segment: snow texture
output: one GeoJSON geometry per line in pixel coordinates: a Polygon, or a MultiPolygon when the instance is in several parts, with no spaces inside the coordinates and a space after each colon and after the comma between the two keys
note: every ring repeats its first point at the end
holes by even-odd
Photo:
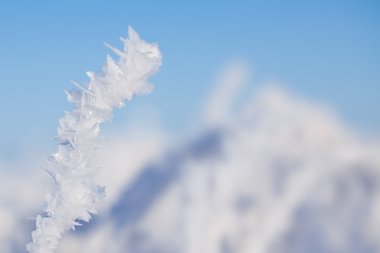
{"type": "Polygon", "coordinates": [[[32,232],[32,242],[27,245],[27,251],[34,253],[51,253],[55,251],[61,238],[65,232],[78,226],[80,221],[89,221],[92,214],[96,213],[95,204],[105,196],[104,188],[94,184],[89,176],[93,168],[88,163],[97,146],[96,141],[102,123],[111,117],[113,109],[124,106],[124,101],[132,99],[134,94],[149,93],[153,87],[147,80],[159,69],[161,62],[161,54],[157,45],[148,43],[140,39],[139,35],[131,28],[129,28],[129,38],[123,39],[124,47],[123,52],[106,44],[120,59],[116,62],[108,55],[106,63],[101,73],[86,72],[90,80],[87,85],[82,86],[73,82],[77,89],[66,92],[69,101],[73,106],[73,111],[67,112],[59,121],[58,134],[59,150],[48,158],[48,163],[45,169],[54,179],[55,185],[53,192],[49,193],[47,197],[43,215],[38,215],[36,219],[36,230],[32,232]]]}

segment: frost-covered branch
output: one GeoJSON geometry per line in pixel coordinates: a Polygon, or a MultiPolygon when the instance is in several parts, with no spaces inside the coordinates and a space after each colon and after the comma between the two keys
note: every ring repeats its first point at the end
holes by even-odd
{"type": "Polygon", "coordinates": [[[27,245],[27,251],[34,253],[52,253],[57,247],[59,241],[65,231],[73,229],[78,225],[80,220],[88,222],[91,218],[91,214],[95,212],[95,203],[104,198],[104,188],[96,185],[90,180],[89,173],[94,169],[89,166],[89,160],[93,153],[96,146],[96,141],[100,128],[100,124],[110,118],[113,109],[124,105],[125,99],[130,100],[134,94],[151,92],[152,86],[147,80],[159,69],[161,62],[161,54],[157,45],[148,43],[140,39],[138,35],[133,29],[129,27],[129,38],[123,40],[125,49],[119,50],[108,45],[120,58],[116,63],[111,57],[107,55],[107,61],[101,73],[88,72],[89,82],[84,86],[74,83],[78,89],[66,92],[69,101],[73,106],[73,110],[67,113],[59,120],[58,135],[59,144],[58,151],[49,157],[46,171],[51,175],[55,182],[54,191],[48,195],[43,215],[38,215],[36,219],[36,230],[32,232],[33,241],[27,245]]]}

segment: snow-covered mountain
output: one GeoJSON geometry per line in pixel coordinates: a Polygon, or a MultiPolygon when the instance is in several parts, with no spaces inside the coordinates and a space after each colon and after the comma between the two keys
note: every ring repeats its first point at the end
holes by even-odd
{"type": "MultiPolygon", "coordinates": [[[[334,252],[365,253],[380,252],[380,141],[368,140],[352,131],[327,108],[297,97],[279,88],[269,88],[259,91],[243,105],[234,108],[234,100],[242,86],[237,84],[244,82],[245,69],[240,66],[228,72],[203,108],[204,118],[193,124],[199,125],[197,134],[175,142],[165,131],[140,131],[114,135],[104,141],[91,165],[100,168],[93,176],[95,182],[107,186],[107,197],[94,219],[67,235],[59,246],[58,253],[88,252],[95,253],[326,253],[334,252]]],[[[37,177],[38,173],[14,177],[1,171],[0,196],[0,252],[5,253],[25,252],[25,244],[29,241],[34,222],[26,219],[39,209],[48,178],[37,177]]]]}
{"type": "MultiPolygon", "coordinates": [[[[192,141],[161,151],[157,159],[143,163],[126,182],[110,205],[97,216],[95,220],[64,240],[59,252],[100,252],[167,253],[176,252],[197,253],[308,252],[361,252],[379,252],[380,198],[380,145],[366,142],[348,130],[326,109],[294,97],[279,89],[269,89],[256,96],[237,114],[230,120],[209,128],[192,141]]],[[[108,154],[108,159],[117,161],[119,153],[112,157],[108,154]]]]}

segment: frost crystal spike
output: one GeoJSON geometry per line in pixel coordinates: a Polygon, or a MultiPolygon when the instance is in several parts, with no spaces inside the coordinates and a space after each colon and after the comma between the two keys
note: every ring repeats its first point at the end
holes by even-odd
{"type": "Polygon", "coordinates": [[[51,175],[55,182],[54,190],[47,197],[43,215],[38,215],[36,219],[36,230],[32,232],[32,242],[27,245],[27,250],[32,253],[51,253],[55,251],[61,238],[65,232],[81,224],[77,221],[89,221],[95,212],[95,203],[104,198],[104,188],[96,185],[91,181],[89,174],[92,169],[88,164],[90,158],[96,146],[96,140],[102,123],[111,117],[113,109],[122,107],[125,100],[129,100],[136,94],[149,93],[153,87],[147,80],[159,69],[161,62],[161,54],[157,45],[144,42],[133,29],[129,28],[128,32],[129,38],[123,39],[124,47],[122,51],[108,45],[119,57],[119,61],[114,61],[109,55],[105,65],[100,73],[87,72],[90,81],[84,86],[74,83],[78,89],[66,92],[68,100],[73,106],[73,110],[67,113],[59,120],[58,135],[59,146],[58,151],[49,157],[47,166],[45,170],[51,175]]]}

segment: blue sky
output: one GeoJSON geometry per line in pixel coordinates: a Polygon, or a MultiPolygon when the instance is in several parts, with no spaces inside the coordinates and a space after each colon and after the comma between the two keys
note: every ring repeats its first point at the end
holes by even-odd
{"type": "Polygon", "coordinates": [[[118,112],[115,118],[116,123],[140,107],[155,108],[160,115],[163,127],[176,131],[188,127],[199,110],[200,104],[205,97],[218,70],[226,63],[237,58],[242,59],[251,65],[254,73],[252,87],[273,80],[280,81],[290,91],[315,101],[326,104],[335,110],[339,116],[361,131],[380,133],[380,3],[375,1],[297,1],[94,1],[3,1],[0,5],[0,85],[1,89],[0,112],[1,117],[0,132],[0,153],[2,157],[12,157],[23,151],[50,141],[56,132],[57,120],[69,108],[63,90],[71,87],[69,80],[86,81],[85,71],[100,69],[109,50],[103,46],[103,41],[121,47],[120,36],[126,36],[128,24],[133,26],[145,40],[158,42],[164,56],[162,70],[153,80],[156,90],[151,95],[137,98],[122,112],[118,112]]]}

